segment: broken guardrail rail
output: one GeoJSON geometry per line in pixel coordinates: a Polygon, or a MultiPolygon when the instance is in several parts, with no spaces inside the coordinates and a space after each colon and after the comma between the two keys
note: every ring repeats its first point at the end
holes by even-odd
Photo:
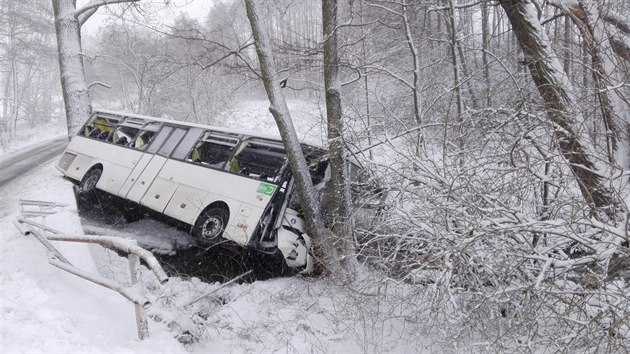
{"type": "Polygon", "coordinates": [[[60,203],[44,201],[19,199],[20,215],[12,221],[14,225],[23,235],[33,235],[47,250],[48,261],[51,265],[87,280],[117,292],[134,304],[138,338],[142,340],[149,337],[147,319],[145,310],[151,305],[150,301],[144,296],[137,285],[140,260],[150,269],[161,284],[165,284],[169,279],[159,263],[152,253],[138,246],[136,241],[117,237],[86,235],[69,235],[32,219],[40,217],[44,219],[48,216],[56,213],[55,208],[68,206],[60,203]],[[54,246],[50,241],[89,243],[95,244],[127,254],[129,264],[131,283],[131,288],[98,275],[93,274],[72,265],[54,246]]]}

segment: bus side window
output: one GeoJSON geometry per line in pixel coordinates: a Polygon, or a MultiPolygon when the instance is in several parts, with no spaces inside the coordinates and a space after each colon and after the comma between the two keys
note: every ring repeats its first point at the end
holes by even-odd
{"type": "Polygon", "coordinates": [[[191,150],[194,150],[194,146],[196,146],[197,141],[200,137],[203,134],[204,130],[199,128],[190,128],[175,150],[173,151],[172,158],[184,160],[191,150]]]}
{"type": "Polygon", "coordinates": [[[131,146],[138,150],[146,150],[149,145],[153,142],[158,134],[159,129],[162,123],[158,122],[148,122],[144,125],[143,125],[140,132],[130,146],[131,146]]]}
{"type": "Polygon", "coordinates": [[[170,135],[173,129],[173,127],[168,126],[164,126],[158,133],[156,137],[153,139],[152,144],[148,147],[147,152],[151,153],[155,153],[159,150],[166,140],[170,135]]]}
{"type": "Polygon", "coordinates": [[[139,150],[145,150],[150,143],[152,142],[156,135],[156,132],[150,131],[142,131],[138,136],[134,142],[133,147],[139,150]]]}
{"type": "Polygon", "coordinates": [[[183,137],[187,133],[187,129],[183,128],[176,128],[173,132],[162,146],[158,151],[157,154],[168,158],[183,137]]]}
{"type": "Polygon", "coordinates": [[[251,139],[243,144],[230,163],[230,172],[266,181],[275,182],[279,177],[282,167],[286,160],[286,156],[282,144],[277,142],[255,139],[251,139]]]}
{"type": "Polygon", "coordinates": [[[114,132],[114,133],[109,136],[107,140],[108,141],[117,145],[126,146],[133,140],[140,130],[136,128],[127,127],[123,126],[119,126],[114,132]]]}
{"type": "Polygon", "coordinates": [[[109,119],[99,116],[95,116],[92,120],[88,122],[80,133],[84,136],[100,140],[106,140],[109,135],[113,129],[113,126],[118,123],[118,119],[109,119]]]}
{"type": "Polygon", "coordinates": [[[186,160],[199,163],[214,168],[223,169],[237,143],[237,136],[230,136],[211,132],[207,132],[197,143],[189,154],[186,160]]]}

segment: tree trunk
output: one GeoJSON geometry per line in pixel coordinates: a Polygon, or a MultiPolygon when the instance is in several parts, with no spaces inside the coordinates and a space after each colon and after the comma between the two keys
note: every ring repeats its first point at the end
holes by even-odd
{"type": "Polygon", "coordinates": [[[500,3],[507,15],[524,55],[524,60],[544,102],[548,118],[554,126],[553,135],[554,141],[566,160],[579,186],[582,196],[594,211],[602,212],[610,219],[616,220],[616,213],[619,202],[611,190],[604,186],[604,177],[600,170],[592,160],[596,153],[590,144],[584,131],[586,127],[582,115],[575,109],[576,105],[571,92],[568,79],[563,72],[557,70],[562,67],[558,59],[551,51],[549,42],[539,20],[535,15],[537,12],[532,0],[501,0],[500,3]]]}
{"type": "Polygon", "coordinates": [[[12,95],[13,99],[13,103],[11,106],[11,119],[10,128],[11,126],[10,134],[11,138],[16,136],[17,124],[19,112],[19,106],[20,98],[18,78],[18,65],[13,56],[12,61],[12,84],[13,93],[12,95]]]}
{"type": "Polygon", "coordinates": [[[578,27],[591,58],[591,71],[596,94],[604,125],[607,151],[609,163],[613,164],[617,162],[622,166],[627,166],[628,162],[625,150],[628,143],[626,132],[630,119],[630,104],[619,85],[625,79],[616,75],[620,66],[615,57],[612,43],[603,27],[604,23],[600,14],[594,3],[588,0],[583,0],[563,9],[578,27]]]}
{"type": "Polygon", "coordinates": [[[79,21],[75,16],[75,0],[52,0],[55,22],[61,83],[65,109],[66,113],[68,134],[69,138],[75,134],[83,123],[91,113],[92,109],[90,101],[88,89],[81,56],[81,42],[79,21]]]}
{"type": "Polygon", "coordinates": [[[489,46],[489,15],[488,2],[483,0],[482,5],[482,57],[483,75],[485,88],[484,89],[485,107],[491,107],[490,82],[490,72],[488,56],[489,46]]]}
{"type": "Polygon", "coordinates": [[[6,73],[6,80],[4,83],[3,95],[2,100],[2,120],[0,123],[0,139],[3,149],[10,141],[10,118],[8,117],[9,105],[9,95],[11,84],[12,70],[6,73]]]}
{"type": "Polygon", "coordinates": [[[409,5],[403,0],[401,12],[405,33],[406,42],[411,55],[413,67],[413,85],[412,90],[414,107],[414,117],[419,127],[422,127],[422,121],[420,105],[420,99],[418,91],[419,90],[420,66],[418,54],[416,46],[414,42],[409,24],[407,13],[409,5]]]}
{"type": "Polygon", "coordinates": [[[457,112],[456,121],[456,125],[458,148],[458,158],[460,167],[463,167],[464,163],[464,149],[465,147],[463,125],[463,109],[460,80],[459,66],[457,52],[457,32],[455,16],[455,8],[453,0],[448,0],[449,8],[449,21],[448,25],[450,38],[450,52],[453,70],[453,81],[457,112]]]}
{"type": "MultiPolygon", "coordinates": [[[[331,230],[335,238],[335,247],[337,252],[345,256],[353,254],[353,241],[350,214],[350,198],[348,173],[344,145],[343,127],[341,99],[341,83],[339,77],[339,63],[337,37],[337,13],[338,7],[337,0],[322,0],[322,14],[324,41],[323,48],[324,70],[324,77],[329,147],[329,162],[332,180],[330,204],[326,206],[334,215],[331,221],[331,230]]],[[[350,265],[346,262],[345,266],[350,265]]]]}
{"type": "MultiPolygon", "coordinates": [[[[367,133],[367,140],[368,146],[372,146],[372,137],[371,132],[372,128],[371,125],[370,108],[369,81],[367,69],[364,69],[363,75],[364,81],[364,90],[365,106],[367,133]]],[[[363,64],[367,65],[368,62],[367,57],[366,40],[362,40],[361,43],[362,54],[363,64]]],[[[361,21],[365,21],[363,13],[363,2],[359,2],[360,10],[360,15],[361,21]]],[[[361,25],[361,36],[365,38],[366,34],[365,27],[361,25]]],[[[372,148],[368,150],[370,160],[373,160],[373,153],[372,148]]]]}
{"type": "Polygon", "coordinates": [[[259,60],[264,86],[271,104],[269,109],[275,120],[282,138],[303,211],[307,226],[307,232],[313,240],[326,256],[330,254],[331,243],[320,214],[320,207],[318,198],[312,183],[308,167],[300,144],[291,119],[289,111],[279,84],[281,78],[277,75],[270,39],[260,19],[258,7],[255,0],[245,0],[247,14],[252,30],[256,46],[257,55],[259,60]]]}

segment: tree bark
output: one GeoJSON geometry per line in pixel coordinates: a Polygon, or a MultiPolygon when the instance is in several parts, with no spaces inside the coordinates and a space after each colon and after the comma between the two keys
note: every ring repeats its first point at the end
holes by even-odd
{"type": "MultiPolygon", "coordinates": [[[[371,131],[372,129],[371,125],[370,108],[369,81],[367,69],[364,69],[363,75],[364,81],[364,90],[365,106],[367,133],[367,138],[368,146],[372,146],[372,135],[371,131]]],[[[364,39],[361,43],[362,54],[363,64],[367,65],[368,62],[367,57],[366,41],[364,39]]],[[[363,2],[359,2],[360,11],[360,15],[361,21],[365,21],[363,13],[363,2]]],[[[370,160],[374,160],[372,148],[368,150],[370,160]]],[[[364,26],[361,26],[361,36],[365,37],[366,34],[364,26]]]]}
{"type": "Polygon", "coordinates": [[[449,16],[448,18],[449,22],[448,24],[450,40],[450,52],[453,70],[453,81],[457,112],[456,120],[458,149],[458,158],[460,167],[463,167],[464,163],[464,150],[465,146],[463,124],[463,108],[461,90],[458,56],[457,55],[457,32],[455,16],[455,8],[453,0],[447,0],[450,8],[448,11],[449,16]]]}
{"type": "Polygon", "coordinates": [[[485,88],[484,89],[485,107],[491,107],[490,82],[490,72],[488,56],[490,35],[489,34],[489,15],[488,2],[483,0],[482,5],[482,29],[481,27],[482,35],[482,57],[483,75],[485,88]]]}
{"type": "MultiPolygon", "coordinates": [[[[348,181],[348,173],[344,143],[343,113],[341,103],[341,83],[339,77],[339,63],[337,38],[337,13],[338,7],[337,0],[322,0],[322,14],[324,41],[323,48],[324,70],[324,80],[326,104],[329,148],[329,164],[331,172],[331,205],[327,205],[334,216],[331,221],[331,230],[335,238],[335,248],[338,253],[348,257],[353,254],[353,241],[350,214],[350,197],[348,181]]],[[[346,262],[345,266],[350,265],[346,262]]]]}
{"type": "Polygon", "coordinates": [[[61,83],[65,109],[66,113],[68,134],[69,138],[73,136],[91,113],[92,109],[90,101],[87,83],[83,67],[81,55],[81,42],[79,21],[75,16],[75,0],[52,0],[55,22],[61,83]]]}
{"type": "Polygon", "coordinates": [[[505,11],[512,25],[512,29],[523,51],[525,62],[544,102],[548,118],[554,126],[553,135],[554,141],[566,160],[579,186],[582,196],[594,211],[601,212],[610,219],[616,220],[617,207],[619,203],[612,191],[604,186],[604,175],[592,159],[597,156],[594,150],[590,145],[586,136],[580,129],[585,130],[583,118],[580,113],[574,110],[576,106],[568,85],[568,79],[564,73],[560,71],[562,67],[556,56],[552,53],[539,19],[535,16],[537,12],[531,0],[500,0],[500,4],[505,11]]]}
{"type": "Polygon", "coordinates": [[[598,100],[604,125],[608,158],[611,164],[617,162],[622,166],[628,166],[627,152],[628,138],[626,133],[630,125],[630,102],[619,85],[625,79],[619,73],[621,67],[615,57],[614,47],[604,27],[603,17],[593,2],[589,0],[581,0],[567,8],[562,7],[579,29],[591,59],[591,70],[596,96],[598,100]]]}
{"type": "Polygon", "coordinates": [[[409,6],[405,0],[401,5],[401,15],[403,22],[405,39],[412,58],[413,70],[413,85],[412,90],[414,106],[414,117],[419,127],[422,127],[422,119],[421,115],[419,91],[420,67],[419,59],[416,46],[412,36],[411,30],[409,24],[407,13],[409,6]]]}
{"type": "Polygon", "coordinates": [[[330,255],[330,241],[320,214],[320,204],[310,176],[309,169],[291,119],[290,113],[279,84],[281,78],[277,73],[273,54],[271,48],[271,43],[266,30],[260,20],[258,6],[255,0],[245,0],[247,15],[252,29],[261,70],[263,83],[270,102],[270,110],[275,120],[281,135],[302,208],[307,226],[307,232],[312,238],[314,243],[323,251],[324,255],[330,255]]]}

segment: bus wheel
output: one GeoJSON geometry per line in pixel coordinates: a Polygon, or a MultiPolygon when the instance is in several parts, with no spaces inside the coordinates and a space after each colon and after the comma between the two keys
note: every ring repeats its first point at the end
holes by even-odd
{"type": "Polygon", "coordinates": [[[80,183],[78,190],[79,194],[84,195],[90,194],[94,191],[97,184],[102,174],[102,170],[99,168],[94,168],[86,173],[80,183]]]}
{"type": "Polygon", "coordinates": [[[216,241],[221,238],[228,221],[228,212],[222,208],[210,208],[210,209],[203,211],[197,220],[193,232],[194,236],[198,237],[205,241],[216,241]]]}

